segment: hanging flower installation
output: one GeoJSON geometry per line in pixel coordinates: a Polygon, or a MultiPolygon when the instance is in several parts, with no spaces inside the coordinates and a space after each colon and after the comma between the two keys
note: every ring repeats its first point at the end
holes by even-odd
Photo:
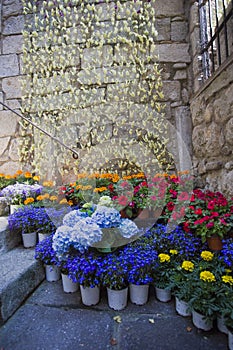
{"type": "Polygon", "coordinates": [[[27,124],[22,129],[21,157],[23,162],[30,161],[34,153],[33,165],[37,171],[49,164],[53,174],[56,168],[61,174],[68,173],[71,168],[85,170],[90,173],[100,169],[111,170],[111,167],[117,164],[117,169],[133,168],[142,169],[148,174],[156,168],[168,170],[173,160],[167,149],[167,125],[164,119],[162,102],[163,98],[160,70],[154,56],[156,35],[154,24],[156,1],[133,0],[122,3],[118,1],[97,1],[93,4],[86,0],[63,0],[41,1],[23,0],[25,19],[23,64],[24,62],[23,101],[22,113],[31,116],[33,121],[68,145],[77,146],[80,150],[80,160],[75,161],[60,146],[51,143],[47,136],[35,132],[32,138],[32,131],[27,124]]]}

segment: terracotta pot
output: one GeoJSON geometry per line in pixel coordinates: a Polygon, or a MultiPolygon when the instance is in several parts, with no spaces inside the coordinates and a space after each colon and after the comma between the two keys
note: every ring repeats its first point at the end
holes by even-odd
{"type": "Polygon", "coordinates": [[[210,249],[214,251],[218,251],[222,249],[222,241],[220,237],[216,235],[214,235],[212,236],[207,238],[207,241],[209,249],[210,249]]]}

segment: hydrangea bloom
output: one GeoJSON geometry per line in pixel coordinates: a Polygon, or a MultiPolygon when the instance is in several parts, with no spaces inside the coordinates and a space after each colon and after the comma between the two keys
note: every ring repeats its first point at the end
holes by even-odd
{"type": "Polygon", "coordinates": [[[126,238],[130,238],[138,234],[139,232],[139,230],[137,226],[132,220],[126,219],[122,219],[122,220],[119,227],[120,231],[122,236],[126,238]]]}
{"type": "Polygon", "coordinates": [[[92,218],[101,228],[119,227],[117,226],[119,226],[121,222],[121,218],[120,214],[116,209],[109,207],[97,205],[97,208],[95,212],[93,213],[92,218]]]}
{"type": "Polygon", "coordinates": [[[65,215],[63,219],[63,225],[71,227],[74,227],[83,217],[87,217],[88,215],[87,213],[82,211],[78,209],[79,210],[74,210],[65,215]]]}
{"type": "Polygon", "coordinates": [[[8,204],[22,204],[25,199],[30,196],[30,197],[34,197],[40,194],[41,191],[43,187],[40,185],[36,184],[32,185],[26,184],[17,183],[13,185],[10,185],[1,190],[0,193],[1,196],[6,197],[8,204]]]}

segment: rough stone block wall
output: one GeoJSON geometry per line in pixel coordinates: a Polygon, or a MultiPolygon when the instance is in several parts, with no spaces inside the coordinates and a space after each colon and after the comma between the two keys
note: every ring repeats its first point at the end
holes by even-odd
{"type": "MultiPolygon", "coordinates": [[[[6,104],[20,113],[21,93],[21,87],[20,80],[21,72],[22,38],[23,23],[22,8],[20,0],[2,0],[0,7],[0,58],[0,101],[6,104]]],[[[20,168],[18,153],[18,145],[19,119],[11,112],[4,109],[2,105],[0,105],[0,173],[13,174],[16,170],[20,168]]]]}
{"type": "MultiPolygon", "coordinates": [[[[192,128],[189,102],[192,90],[192,78],[189,67],[191,61],[189,35],[189,2],[181,0],[157,0],[155,3],[155,22],[158,35],[156,44],[150,54],[156,61],[158,56],[162,74],[165,110],[166,118],[177,128],[186,144],[191,154],[191,132],[192,128]]],[[[22,70],[22,37],[21,33],[24,26],[24,19],[22,13],[21,0],[2,0],[1,14],[2,14],[1,28],[0,77],[0,100],[19,112],[21,91],[20,90],[20,78],[22,70]]],[[[5,110],[0,105],[0,121],[1,125],[0,138],[0,172],[13,173],[19,168],[17,152],[17,145],[19,125],[18,120],[12,113],[5,110]]],[[[83,56],[79,59],[81,66],[95,65],[97,70],[102,69],[101,66],[112,65],[113,55],[111,46],[105,45],[101,57],[98,58],[94,48],[86,49],[83,56]]],[[[122,84],[120,72],[116,71],[112,77],[111,83],[104,89],[100,89],[98,98],[102,99],[102,95],[106,94],[109,99],[113,96],[119,95],[120,101],[124,86],[122,84]]],[[[107,21],[111,16],[111,11],[115,11],[113,5],[107,12],[103,12],[103,20],[107,21]]],[[[120,20],[124,21],[125,15],[124,11],[118,15],[120,20]]],[[[80,79],[86,80],[85,73],[82,77],[82,71],[80,71],[80,79]]],[[[82,41],[82,38],[76,35],[75,40],[78,42],[82,41]]],[[[71,32],[69,40],[74,40],[71,32]]],[[[115,53],[114,59],[117,60],[117,54],[115,53]]],[[[129,70],[129,77],[133,74],[129,70]]],[[[128,58],[127,51],[124,55],[128,58]]],[[[93,101],[93,105],[99,102],[93,101]]],[[[124,6],[127,8],[127,1],[124,6]]]]}
{"type": "MultiPolygon", "coordinates": [[[[201,77],[201,62],[199,59],[200,54],[199,31],[199,24],[198,7],[196,2],[193,0],[190,9],[190,39],[192,59],[193,80],[194,94],[190,101],[193,128],[192,135],[193,157],[193,167],[197,185],[201,187],[205,187],[215,191],[221,191],[229,197],[233,195],[233,189],[232,185],[233,181],[233,107],[233,54],[220,66],[213,76],[203,83],[201,77]]],[[[232,20],[228,23],[232,26],[232,20]]]]}

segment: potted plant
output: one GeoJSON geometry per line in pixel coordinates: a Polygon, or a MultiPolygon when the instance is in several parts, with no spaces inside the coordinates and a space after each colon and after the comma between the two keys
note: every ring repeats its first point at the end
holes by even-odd
{"type": "Polygon", "coordinates": [[[4,188],[1,192],[1,196],[2,196],[6,197],[7,201],[10,206],[10,213],[13,213],[14,210],[23,205],[26,200],[26,204],[33,203],[36,196],[41,192],[42,186],[41,186],[37,184],[32,185],[19,183],[15,183],[17,184],[10,185],[4,188]],[[29,202],[28,203],[27,199],[30,198],[29,202]]]}
{"type": "Polygon", "coordinates": [[[171,277],[171,285],[175,299],[176,310],[180,315],[185,316],[190,316],[191,314],[188,304],[192,296],[192,282],[191,273],[193,272],[194,268],[194,264],[193,262],[188,260],[184,260],[181,264],[176,264],[178,265],[174,268],[174,272],[171,277]]]}
{"type": "Polygon", "coordinates": [[[52,236],[49,236],[41,242],[38,243],[35,248],[35,259],[40,260],[45,266],[46,280],[50,282],[56,281],[60,279],[60,265],[55,252],[52,247],[52,236]]]}
{"type": "Polygon", "coordinates": [[[82,300],[83,304],[88,306],[95,305],[99,302],[100,298],[101,271],[102,266],[101,261],[101,257],[96,252],[92,251],[88,251],[83,253],[77,253],[74,259],[70,263],[68,267],[69,269],[69,275],[72,280],[80,285],[81,295],[82,300]]]}
{"type": "Polygon", "coordinates": [[[27,248],[35,246],[37,241],[37,232],[43,224],[43,220],[41,220],[41,211],[44,208],[37,208],[32,205],[23,206],[11,215],[8,217],[9,229],[12,231],[21,233],[22,235],[24,247],[27,248]]]}
{"type": "Polygon", "coordinates": [[[153,282],[155,287],[155,291],[157,299],[163,302],[166,302],[171,300],[171,277],[173,273],[174,267],[174,260],[172,255],[170,254],[164,253],[160,253],[158,254],[158,258],[157,260],[152,268],[152,272],[153,282]]]}
{"type": "Polygon", "coordinates": [[[151,268],[155,263],[157,256],[156,252],[153,248],[153,246],[146,242],[144,238],[140,240],[126,246],[123,250],[127,262],[128,270],[128,278],[130,294],[130,298],[131,302],[138,305],[142,305],[146,303],[148,299],[149,287],[150,283],[153,281],[151,273],[151,268]]]}
{"type": "Polygon", "coordinates": [[[118,252],[110,253],[105,256],[102,261],[102,274],[101,278],[103,286],[107,287],[108,305],[115,310],[120,310],[124,309],[127,305],[128,289],[128,272],[129,272],[126,259],[125,258],[124,251],[120,251],[118,252]]]}

